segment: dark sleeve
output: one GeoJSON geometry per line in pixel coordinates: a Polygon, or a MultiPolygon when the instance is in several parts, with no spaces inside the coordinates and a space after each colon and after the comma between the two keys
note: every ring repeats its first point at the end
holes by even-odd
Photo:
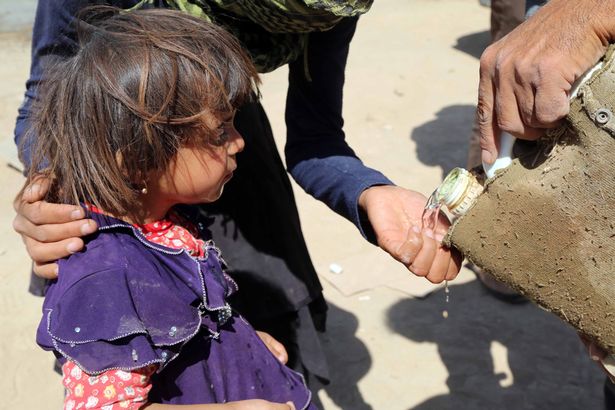
{"type": "MultiPolygon", "coordinates": [[[[129,7],[136,4],[137,0],[107,1],[79,0],[39,0],[37,7],[32,37],[31,65],[29,78],[26,83],[26,89],[24,101],[19,109],[14,134],[15,141],[18,147],[28,127],[28,121],[31,113],[32,103],[37,97],[37,88],[44,80],[45,69],[58,60],[68,58],[77,51],[77,40],[76,31],[72,24],[74,16],[84,7],[97,4],[109,4],[121,7],[129,7]]],[[[24,146],[23,159],[26,166],[30,163],[30,150],[29,146],[24,146]]]]}
{"type": "Polygon", "coordinates": [[[310,34],[307,51],[301,59],[289,65],[289,87],[286,106],[287,142],[285,149],[286,160],[288,169],[294,179],[305,191],[326,204],[332,209],[355,224],[366,238],[373,242],[374,236],[366,217],[359,211],[358,198],[365,189],[377,185],[389,185],[394,184],[381,173],[365,166],[346,142],[343,128],[342,107],[344,74],[350,43],[356,27],[357,18],[345,18],[330,31],[310,34]]]}

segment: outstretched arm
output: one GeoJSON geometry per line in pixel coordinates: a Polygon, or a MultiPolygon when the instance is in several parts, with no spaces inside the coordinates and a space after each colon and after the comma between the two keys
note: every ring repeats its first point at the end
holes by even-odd
{"type": "Polygon", "coordinates": [[[367,239],[376,244],[415,273],[435,282],[453,278],[459,270],[460,258],[441,246],[440,240],[448,228],[448,221],[442,221],[439,232],[421,231],[421,216],[427,199],[419,193],[397,187],[381,173],[364,165],[346,142],[343,129],[342,106],[344,75],[350,42],[355,30],[357,18],[347,18],[330,31],[310,34],[308,49],[303,58],[290,65],[289,82],[286,111],[287,141],[285,149],[287,165],[292,176],[304,190],[325,203],[333,210],[353,222],[367,239]]]}
{"type": "Polygon", "coordinates": [[[497,158],[499,134],[504,131],[524,139],[535,139],[542,135],[544,129],[554,127],[567,115],[569,108],[568,95],[573,83],[595,64],[604,53],[608,45],[615,37],[615,0],[549,0],[537,13],[506,36],[486,49],[481,58],[478,112],[481,135],[482,158],[484,162],[491,163],[497,158]]]}

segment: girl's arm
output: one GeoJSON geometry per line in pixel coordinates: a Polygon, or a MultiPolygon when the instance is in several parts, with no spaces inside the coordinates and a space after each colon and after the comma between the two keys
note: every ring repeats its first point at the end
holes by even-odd
{"type": "Polygon", "coordinates": [[[262,400],[241,400],[243,401],[230,402],[222,404],[210,404],[188,405],[175,405],[153,404],[146,405],[143,409],[152,410],[184,410],[188,409],[195,410],[295,410],[295,406],[292,402],[282,403],[275,403],[262,400]]]}

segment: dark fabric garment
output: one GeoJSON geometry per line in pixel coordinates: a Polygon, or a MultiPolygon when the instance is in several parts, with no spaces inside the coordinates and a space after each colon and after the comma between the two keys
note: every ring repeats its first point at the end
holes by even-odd
{"type": "Polygon", "coordinates": [[[604,386],[605,404],[605,410],[615,410],[615,384],[607,377],[605,380],[604,386]]]}
{"type": "Polygon", "coordinates": [[[37,341],[44,349],[51,350],[64,360],[73,360],[88,374],[97,374],[111,369],[130,370],[153,364],[159,365],[159,371],[152,379],[151,402],[181,404],[216,403],[257,398],[278,402],[293,401],[297,408],[308,408],[312,396],[305,385],[302,376],[281,364],[262,342],[252,327],[239,315],[233,312],[227,302],[228,296],[237,291],[237,284],[224,272],[219,250],[210,242],[205,244],[205,258],[193,258],[181,249],[171,249],[147,241],[138,230],[120,220],[95,214],[93,218],[100,224],[99,232],[87,239],[85,251],[79,252],[59,261],[60,275],[49,287],[43,307],[43,317],[37,333],[37,341]]]}

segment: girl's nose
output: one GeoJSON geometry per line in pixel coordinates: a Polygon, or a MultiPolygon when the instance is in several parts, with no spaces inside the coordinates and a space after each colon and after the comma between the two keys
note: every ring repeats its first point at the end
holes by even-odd
{"type": "Polygon", "coordinates": [[[230,155],[234,155],[242,151],[245,146],[245,142],[243,138],[233,125],[232,130],[229,130],[231,134],[229,140],[228,151],[230,155]]]}

